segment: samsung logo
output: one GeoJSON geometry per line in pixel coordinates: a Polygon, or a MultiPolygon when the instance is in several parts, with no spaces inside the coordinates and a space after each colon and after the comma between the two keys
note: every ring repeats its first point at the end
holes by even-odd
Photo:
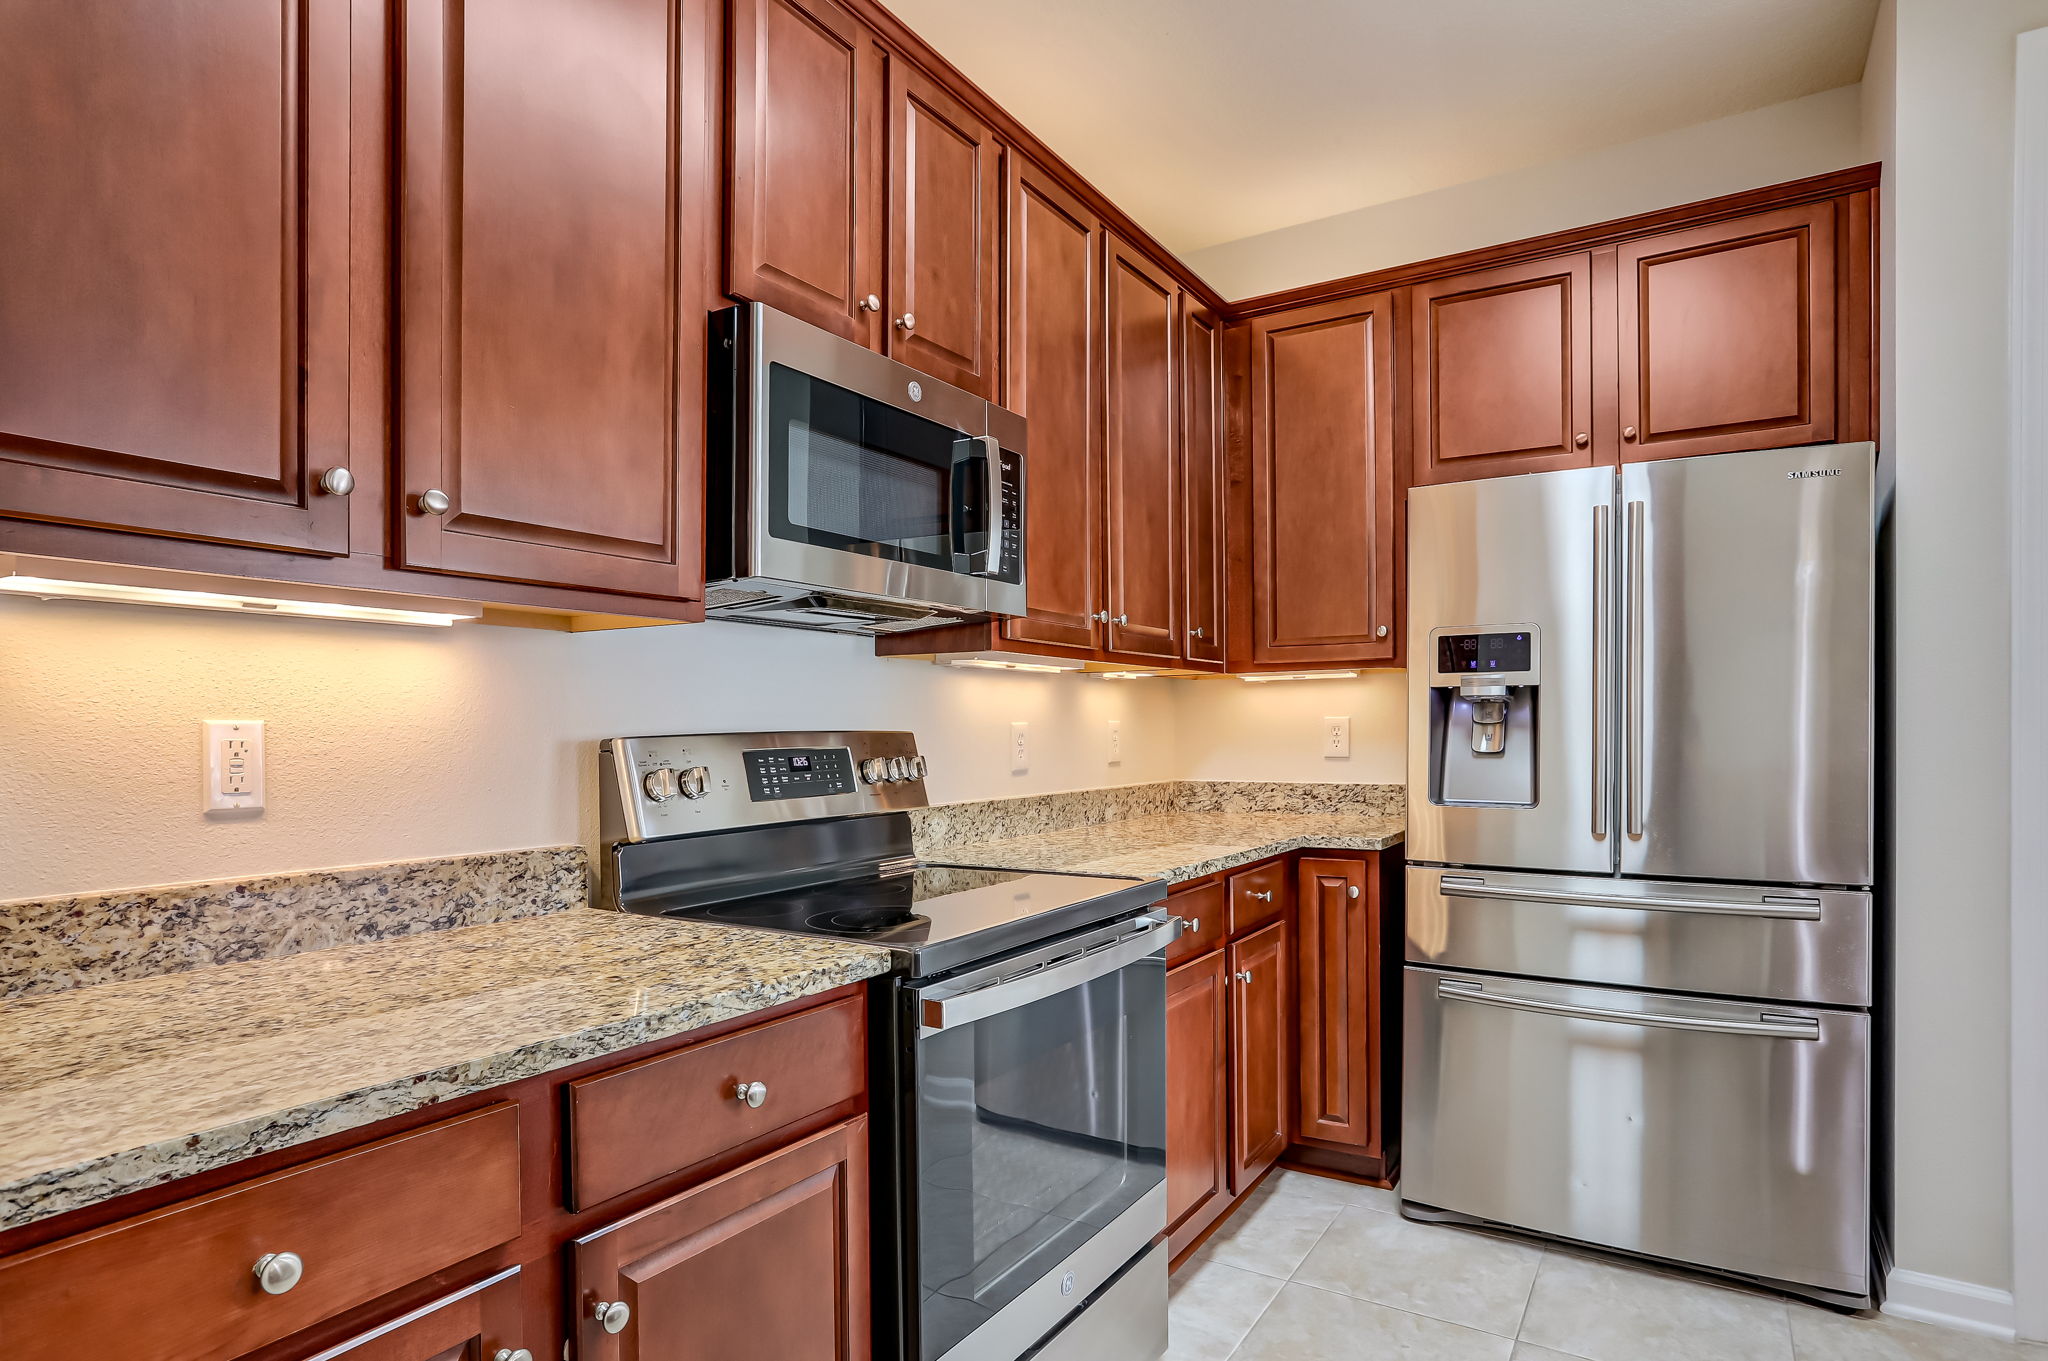
{"type": "Polygon", "coordinates": [[[1786,477],[1791,480],[1828,477],[1840,477],[1842,469],[1837,468],[1814,469],[1791,471],[1787,472],[1786,477]]]}

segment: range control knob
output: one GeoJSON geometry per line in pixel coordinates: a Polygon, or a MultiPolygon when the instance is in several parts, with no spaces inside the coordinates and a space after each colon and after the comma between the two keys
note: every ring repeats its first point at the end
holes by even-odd
{"type": "Polygon", "coordinates": [[[680,793],[687,799],[694,800],[704,798],[708,790],[708,768],[703,766],[693,766],[682,771],[678,777],[680,793]]]}
{"type": "Polygon", "coordinates": [[[680,785],[676,771],[669,767],[659,767],[646,773],[643,777],[642,786],[648,798],[658,803],[670,800],[680,792],[680,785]]]}
{"type": "Polygon", "coordinates": [[[926,759],[921,755],[912,755],[907,762],[909,778],[921,780],[925,777],[928,769],[926,759]]]}
{"type": "Polygon", "coordinates": [[[861,761],[859,768],[860,776],[864,782],[872,785],[882,783],[888,779],[888,762],[884,759],[871,757],[861,761]]]}
{"type": "Polygon", "coordinates": [[[898,782],[910,778],[908,763],[904,757],[895,757],[888,760],[888,778],[890,782],[898,782]]]}

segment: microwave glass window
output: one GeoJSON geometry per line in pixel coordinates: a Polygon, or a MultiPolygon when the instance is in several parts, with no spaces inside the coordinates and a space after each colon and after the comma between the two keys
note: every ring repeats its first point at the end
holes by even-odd
{"type": "Polygon", "coordinates": [[[979,444],[968,434],[780,365],[769,366],[769,512],[771,533],[777,538],[877,557],[951,570],[966,535],[980,533],[979,444]]]}

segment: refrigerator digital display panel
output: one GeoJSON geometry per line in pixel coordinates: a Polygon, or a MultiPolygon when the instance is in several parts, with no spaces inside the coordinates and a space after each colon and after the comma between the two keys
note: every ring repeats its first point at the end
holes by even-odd
{"type": "Polygon", "coordinates": [[[1438,642],[1437,672],[1446,674],[1472,672],[1525,672],[1531,667],[1530,635],[1526,632],[1482,633],[1439,636],[1438,642]]]}

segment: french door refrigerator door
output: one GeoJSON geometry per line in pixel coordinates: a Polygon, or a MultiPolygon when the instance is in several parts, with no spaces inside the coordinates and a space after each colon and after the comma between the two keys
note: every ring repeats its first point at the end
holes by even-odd
{"type": "Polygon", "coordinates": [[[1405,992],[1404,1210],[1427,1217],[1432,1209],[1608,1247],[1781,1282],[1853,1303],[1869,1294],[1870,1101],[1868,1015],[1774,1003],[1740,1003],[1410,967],[1405,992]]]}
{"type": "Polygon", "coordinates": [[[1620,871],[1628,875],[1800,884],[1866,885],[1872,881],[1875,451],[1868,443],[1729,454],[1628,465],[1622,472],[1620,602],[1620,871]]]}
{"type": "MultiPolygon", "coordinates": [[[[1614,472],[1606,467],[1415,488],[1409,498],[1408,653],[1410,681],[1407,853],[1409,860],[1591,874],[1613,874],[1615,834],[1611,810],[1611,713],[1609,596],[1601,593],[1612,577],[1614,472]],[[1432,706],[1443,702],[1430,685],[1434,637],[1446,631],[1533,630],[1541,666],[1531,714],[1518,694],[1506,742],[1534,741],[1534,801],[1519,807],[1448,806],[1432,796],[1432,706]]],[[[1471,745],[1470,728],[1452,730],[1445,740],[1471,745]]]]}

